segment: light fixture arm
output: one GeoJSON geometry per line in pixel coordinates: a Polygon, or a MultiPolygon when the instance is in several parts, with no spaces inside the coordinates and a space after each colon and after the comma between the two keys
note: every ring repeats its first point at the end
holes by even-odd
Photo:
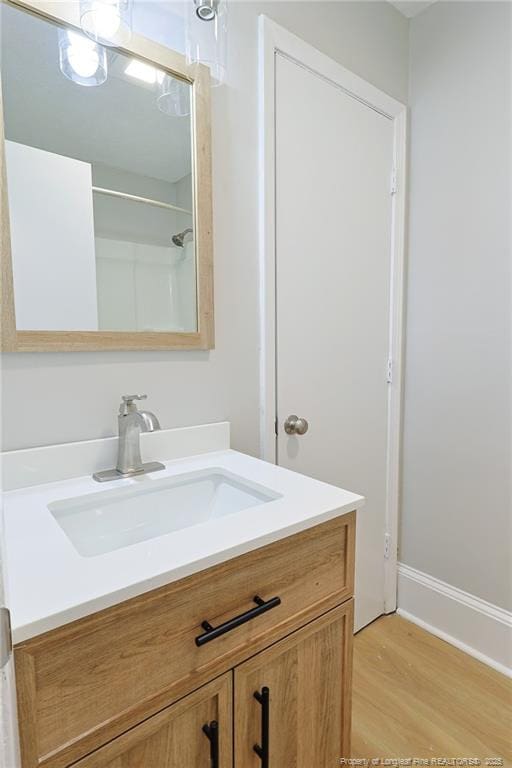
{"type": "Polygon", "coordinates": [[[214,20],[217,14],[219,4],[219,0],[193,0],[196,7],[196,15],[200,20],[205,21],[210,21],[214,20]]]}

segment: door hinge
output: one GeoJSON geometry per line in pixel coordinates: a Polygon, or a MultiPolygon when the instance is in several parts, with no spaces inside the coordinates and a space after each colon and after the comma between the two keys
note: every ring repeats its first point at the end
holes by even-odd
{"type": "Polygon", "coordinates": [[[393,379],[393,362],[392,358],[388,358],[387,364],[386,379],[387,383],[392,383],[393,379]]]}
{"type": "Polygon", "coordinates": [[[11,631],[10,612],[6,607],[0,607],[0,670],[6,665],[10,658],[12,650],[12,642],[11,631]]]}
{"type": "Polygon", "coordinates": [[[276,418],[274,423],[275,433],[276,437],[278,434],[278,419],[276,418]]]}
{"type": "Polygon", "coordinates": [[[396,168],[393,168],[391,174],[390,193],[391,195],[395,195],[397,193],[398,189],[398,173],[396,168]]]}
{"type": "Polygon", "coordinates": [[[384,558],[389,560],[391,548],[391,536],[389,533],[385,533],[384,542],[384,558]]]}

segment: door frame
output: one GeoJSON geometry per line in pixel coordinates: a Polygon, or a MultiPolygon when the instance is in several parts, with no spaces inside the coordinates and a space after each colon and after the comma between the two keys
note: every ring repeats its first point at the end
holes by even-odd
{"type": "Polygon", "coordinates": [[[276,464],[277,361],[276,356],[276,253],[275,188],[275,93],[276,55],[281,55],[318,75],[394,122],[394,165],[389,185],[392,198],[391,275],[390,299],[389,358],[391,362],[391,372],[388,390],[388,444],[386,523],[387,541],[382,543],[385,571],[385,613],[396,611],[398,525],[401,454],[403,326],[404,291],[407,149],[407,107],[336,62],[264,15],[259,16],[259,166],[260,170],[259,193],[260,335],[260,454],[263,459],[276,464]]]}

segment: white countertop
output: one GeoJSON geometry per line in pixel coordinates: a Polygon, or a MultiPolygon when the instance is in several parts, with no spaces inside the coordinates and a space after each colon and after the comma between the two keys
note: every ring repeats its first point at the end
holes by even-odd
{"type": "Polygon", "coordinates": [[[10,491],[4,494],[5,537],[8,583],[8,602],[11,612],[13,642],[18,643],[87,615],[321,523],[362,506],[363,497],[231,450],[222,450],[188,458],[165,462],[166,469],[157,473],[98,485],[89,475],[10,491]],[[149,483],[182,473],[211,468],[220,468],[262,485],[281,495],[278,499],[217,519],[94,557],[81,557],[47,508],[49,502],[132,485],[149,483]]]}

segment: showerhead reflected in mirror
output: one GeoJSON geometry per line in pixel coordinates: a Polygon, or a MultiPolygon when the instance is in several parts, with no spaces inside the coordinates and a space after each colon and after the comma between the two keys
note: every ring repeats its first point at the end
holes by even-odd
{"type": "Polygon", "coordinates": [[[184,247],[187,236],[190,242],[193,236],[193,232],[192,228],[187,228],[182,232],[175,235],[171,238],[173,244],[177,246],[182,248],[184,247]]]}
{"type": "Polygon", "coordinates": [[[20,331],[160,331],[191,332],[197,331],[196,258],[192,168],[191,85],[147,62],[95,42],[86,37],[10,5],[1,4],[2,82],[5,129],[5,143],[16,327],[20,331]],[[168,96],[163,110],[161,96],[168,96]]]}

